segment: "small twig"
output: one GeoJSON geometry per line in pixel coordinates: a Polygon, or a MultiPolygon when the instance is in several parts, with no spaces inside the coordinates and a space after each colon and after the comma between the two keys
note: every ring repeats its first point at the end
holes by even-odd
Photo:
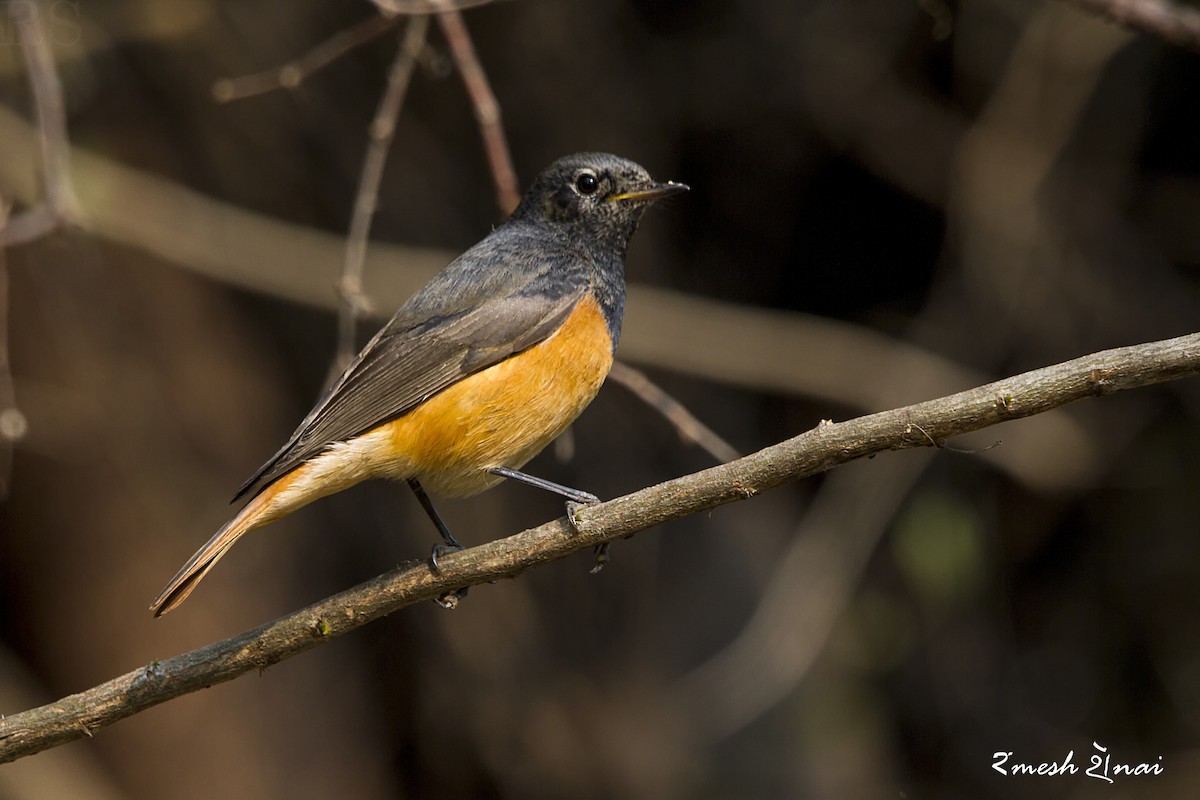
{"type": "Polygon", "coordinates": [[[497,202],[505,217],[515,209],[520,199],[519,185],[501,122],[501,109],[478,58],[461,13],[445,0],[434,0],[434,5],[443,12],[438,14],[438,21],[473,105],[492,172],[497,194],[497,202]]]}
{"type": "Polygon", "coordinates": [[[42,21],[38,3],[8,3],[7,9],[17,31],[35,107],[40,146],[42,184],[44,195],[43,204],[13,218],[7,232],[0,237],[0,245],[26,242],[46,234],[64,222],[77,222],[80,217],[80,206],[71,183],[70,170],[70,144],[67,131],[65,105],[62,86],[42,21]]]}
{"type": "Polygon", "coordinates": [[[1134,30],[1151,34],[1173,44],[1195,50],[1200,51],[1200,10],[1169,0],[1065,0],[1070,3],[1093,13],[1098,14],[1134,30]]]}
{"type": "Polygon", "coordinates": [[[212,96],[217,103],[225,103],[267,93],[282,88],[294,89],[308,77],[354,49],[367,43],[393,28],[398,20],[395,16],[377,14],[341,31],[297,58],[279,66],[248,75],[217,80],[212,87],[212,96]]]}
{"type": "Polygon", "coordinates": [[[370,310],[363,290],[363,275],[371,222],[377,206],[379,190],[387,157],[393,138],[399,114],[419,56],[424,47],[428,28],[428,16],[415,16],[407,25],[389,72],[387,85],[369,129],[369,142],[361,171],[347,243],[342,275],[339,285],[340,298],[338,348],[333,373],[338,374],[352,359],[356,350],[355,333],[360,315],[370,310]]]}
{"type": "Polygon", "coordinates": [[[153,663],[88,690],[41,707],[0,719],[0,764],[82,737],[159,703],[269,666],[400,609],[466,587],[517,575],[530,568],[692,514],[754,496],[767,490],[882,451],[915,448],[1006,421],[1036,415],[1084,398],[1200,375],[1200,333],[1178,338],[1100,352],[945,397],[844,422],[821,424],[806,433],[734,461],[576,511],[573,524],[562,518],[509,537],[441,557],[436,572],[425,562],[410,562],[386,574],[248,632],[197,650],[153,663]],[[914,419],[928,436],[912,435],[914,419]]]}
{"type": "MultiPolygon", "coordinates": [[[[14,383],[9,360],[8,345],[8,276],[5,250],[0,246],[0,502],[7,497],[11,484],[13,453],[15,444],[27,431],[27,420],[16,405],[14,383]]],[[[6,232],[9,208],[4,200],[0,198],[0,240],[6,232]]]]}
{"type": "Polygon", "coordinates": [[[77,218],[79,206],[70,179],[70,150],[63,90],[37,4],[10,4],[11,14],[19,14],[18,8],[25,7],[29,17],[18,21],[21,46],[35,102],[37,119],[42,138],[42,163],[46,200],[50,208],[61,220],[71,221],[77,218]]]}
{"type": "Polygon", "coordinates": [[[371,41],[391,29],[400,15],[426,15],[438,12],[444,8],[464,9],[487,4],[494,0],[397,0],[372,0],[381,13],[342,30],[297,58],[276,67],[247,75],[220,79],[213,84],[211,92],[215,102],[226,103],[260,95],[283,88],[294,89],[306,79],[351,51],[371,41]]]}
{"type": "Polygon", "coordinates": [[[38,205],[9,219],[4,231],[0,233],[0,247],[19,245],[34,241],[52,232],[59,225],[59,219],[51,210],[48,205],[38,205]]]}
{"type": "Polygon", "coordinates": [[[405,14],[413,15],[438,13],[448,7],[457,10],[463,10],[491,3],[494,0],[429,0],[371,0],[383,13],[388,15],[405,14]]]}
{"type": "Polygon", "coordinates": [[[739,452],[691,413],[688,409],[639,371],[620,362],[615,362],[609,374],[609,378],[620,384],[662,415],[675,429],[683,442],[700,446],[721,463],[734,460],[742,456],[739,452]]]}

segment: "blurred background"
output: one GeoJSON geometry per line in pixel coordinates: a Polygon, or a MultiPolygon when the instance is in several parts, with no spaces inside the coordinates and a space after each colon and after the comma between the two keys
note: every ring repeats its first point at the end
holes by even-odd
{"type": "MultiPolygon", "coordinates": [[[[951,442],[957,449],[886,454],[619,542],[599,577],[584,553],[472,593],[454,612],[421,604],[273,668],[159,706],[67,746],[0,768],[0,798],[202,798],[1192,797],[1200,780],[1200,457],[1200,385],[1187,380],[1092,401],[951,442]],[[1163,774],[1104,782],[1083,776],[1096,741],[1117,763],[1161,765],[1163,774]],[[992,767],[997,751],[1028,765],[1074,758],[1078,775],[1006,777],[992,767]]],[[[587,149],[618,152],[693,190],[650,211],[628,255],[629,311],[619,357],[647,374],[743,453],[835,420],[915,402],[1102,349],[1200,329],[1200,56],[1149,35],[1132,33],[1051,0],[601,0],[511,0],[462,12],[498,101],[521,186],[558,155],[587,149]]],[[[369,2],[226,0],[47,0],[38,5],[65,99],[79,221],[8,249],[6,322],[16,402],[26,422],[0,512],[0,713],[14,713],[249,628],[427,553],[436,534],[404,486],[368,484],[320,502],[244,540],[179,611],[155,621],[145,609],[177,567],[232,513],[225,500],[286,438],[317,397],[335,358],[338,279],[370,124],[405,29],[403,19],[290,88],[219,104],[214,83],[283,65],[377,13],[369,2]]],[[[425,278],[503,219],[471,103],[438,25],[432,23],[388,153],[364,280],[376,316],[362,323],[359,342],[425,278]]],[[[570,434],[529,466],[532,472],[609,498],[715,463],[627,390],[610,382],[570,434]]],[[[18,216],[43,198],[34,100],[14,21],[0,32],[0,195],[18,216]]],[[[440,509],[467,545],[498,538],[562,514],[556,498],[511,484],[440,509]]]]}

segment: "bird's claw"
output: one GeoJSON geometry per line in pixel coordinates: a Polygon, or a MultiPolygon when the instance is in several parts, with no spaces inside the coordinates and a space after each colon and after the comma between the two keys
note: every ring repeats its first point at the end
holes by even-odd
{"type": "Polygon", "coordinates": [[[433,545],[431,552],[430,559],[431,565],[434,572],[440,574],[442,573],[440,559],[450,553],[459,552],[465,549],[462,545],[457,544],[450,544],[438,543],[433,545]]]}
{"type": "Polygon", "coordinates": [[[460,600],[466,597],[470,587],[464,587],[447,592],[434,599],[438,605],[447,610],[454,610],[457,606],[460,600]]]}
{"type": "MultiPolygon", "coordinates": [[[[432,570],[438,574],[442,573],[440,558],[450,553],[462,551],[464,548],[460,545],[437,543],[432,548],[430,559],[432,570]]],[[[467,596],[469,587],[463,587],[445,593],[435,599],[436,604],[450,611],[457,607],[459,601],[467,596]]]]}
{"type": "Polygon", "coordinates": [[[580,511],[590,505],[598,504],[601,502],[598,497],[589,493],[579,492],[580,501],[570,500],[566,501],[565,505],[567,513],[567,519],[576,532],[581,532],[578,524],[582,521],[576,516],[580,511]]]}

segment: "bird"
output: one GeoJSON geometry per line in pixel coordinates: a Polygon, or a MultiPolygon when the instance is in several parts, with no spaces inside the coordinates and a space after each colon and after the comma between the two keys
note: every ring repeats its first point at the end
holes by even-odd
{"type": "Polygon", "coordinates": [[[561,157],[538,175],[510,217],[445,267],[396,311],[333,383],[284,445],[244,483],[233,499],[249,501],[184,564],[149,607],[156,618],[176,608],[241,537],[320,498],[376,477],[407,482],[444,541],[433,550],[433,569],[440,551],[462,548],[437,513],[429,494],[452,499],[474,495],[508,479],[557,493],[573,503],[599,503],[597,496],[521,472],[523,466],[570,425],[594,398],[612,366],[625,306],[624,260],[630,241],[650,203],[688,190],[686,183],[656,182],[640,164],[608,153],[582,153],[561,157]]]}

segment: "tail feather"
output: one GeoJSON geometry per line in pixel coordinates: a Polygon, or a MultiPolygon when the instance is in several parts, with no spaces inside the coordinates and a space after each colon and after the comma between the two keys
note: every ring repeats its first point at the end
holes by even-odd
{"type": "Polygon", "coordinates": [[[212,538],[192,556],[168,583],[149,608],[155,617],[159,617],[175,608],[186,599],[221,557],[246,533],[268,522],[264,513],[272,491],[258,496],[239,513],[214,534],[212,538]]]}
{"type": "Polygon", "coordinates": [[[282,517],[318,498],[344,489],[372,475],[381,474],[377,464],[390,455],[391,431],[386,425],[375,431],[337,445],[292,470],[263,489],[198,551],[189,560],[170,581],[150,607],[156,618],[172,610],[185,600],[220,558],[246,533],[282,517]]]}

